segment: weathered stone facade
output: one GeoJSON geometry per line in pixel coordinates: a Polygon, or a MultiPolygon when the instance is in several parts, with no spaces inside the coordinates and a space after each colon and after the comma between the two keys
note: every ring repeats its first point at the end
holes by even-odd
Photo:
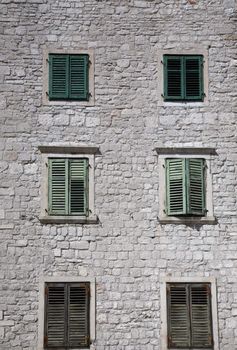
{"type": "Polygon", "coordinates": [[[233,350],[237,348],[237,222],[236,207],[237,203],[236,90],[236,2],[232,0],[201,1],[175,0],[79,0],[58,1],[34,0],[2,0],[0,6],[2,15],[1,24],[0,104],[1,112],[1,164],[0,257],[1,265],[0,280],[0,350],[37,350],[39,290],[40,276],[93,276],[96,280],[96,339],[94,345],[95,350],[161,350],[160,283],[163,276],[184,277],[215,277],[217,285],[219,344],[220,350],[233,350]],[[100,155],[95,156],[95,210],[100,223],[91,225],[69,224],[41,224],[40,219],[42,162],[38,146],[55,142],[83,144],[99,147],[100,155]],[[155,147],[212,147],[216,149],[211,165],[214,214],[216,218],[216,224],[191,225],[160,224],[158,219],[159,203],[158,189],[159,185],[158,159],[155,147]],[[64,105],[43,104],[43,53],[46,47],[58,49],[93,49],[95,61],[95,102],[92,107],[66,101],[64,105]],[[164,49],[197,50],[202,48],[208,52],[208,99],[205,103],[173,105],[161,103],[160,90],[162,65],[159,58],[164,49]]]}

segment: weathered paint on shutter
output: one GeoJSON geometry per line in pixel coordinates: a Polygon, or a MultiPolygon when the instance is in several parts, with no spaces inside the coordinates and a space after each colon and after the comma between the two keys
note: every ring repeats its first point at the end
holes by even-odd
{"type": "Polygon", "coordinates": [[[204,173],[204,159],[186,159],[186,163],[187,193],[187,214],[197,215],[202,216],[200,215],[205,215],[205,208],[204,173]]]}
{"type": "Polygon", "coordinates": [[[179,100],[183,98],[183,88],[184,84],[183,79],[183,71],[182,56],[166,56],[165,54],[164,59],[164,96],[165,100],[179,100]]]}
{"type": "Polygon", "coordinates": [[[166,159],[166,191],[167,195],[166,202],[166,209],[167,215],[181,215],[186,213],[186,204],[185,181],[185,159],[172,159],[166,159]]]}
{"type": "Polygon", "coordinates": [[[167,284],[167,294],[168,316],[168,347],[173,348],[188,347],[190,344],[190,325],[189,318],[188,295],[188,290],[186,284],[175,284],[177,285],[167,284]]]}
{"type": "Polygon", "coordinates": [[[89,60],[89,56],[84,54],[85,55],[70,55],[69,62],[70,66],[69,81],[70,79],[69,86],[70,86],[69,91],[69,96],[71,99],[88,100],[89,96],[88,92],[88,80],[89,60]]]}
{"type": "Polygon", "coordinates": [[[190,284],[190,295],[191,303],[190,301],[191,308],[190,312],[191,316],[191,328],[192,348],[211,348],[213,343],[212,338],[211,313],[211,298],[210,285],[206,284],[207,285],[202,285],[190,284]]]}
{"type": "Polygon", "coordinates": [[[54,285],[50,284],[46,287],[45,296],[45,303],[46,307],[45,312],[45,348],[51,348],[62,347],[66,346],[66,325],[67,323],[66,298],[65,284],[58,284],[54,285]]]}
{"type": "Polygon", "coordinates": [[[69,178],[69,211],[70,215],[87,215],[88,211],[88,205],[87,207],[88,199],[88,159],[69,159],[69,167],[70,171],[69,178]]]}
{"type": "Polygon", "coordinates": [[[185,75],[184,80],[184,85],[185,91],[184,93],[185,99],[190,100],[203,100],[203,57],[201,56],[187,56],[183,58],[184,71],[183,69],[185,75]]]}
{"type": "Polygon", "coordinates": [[[56,159],[49,159],[49,215],[67,215],[68,202],[67,185],[68,179],[68,168],[67,164],[68,164],[66,159],[60,159],[54,158],[56,159]]]}
{"type": "Polygon", "coordinates": [[[89,333],[89,301],[90,297],[89,290],[89,283],[81,283],[79,284],[73,284],[69,285],[69,298],[68,315],[69,313],[68,320],[68,342],[70,347],[85,348],[89,347],[90,342],[89,333]]]}
{"type": "Polygon", "coordinates": [[[67,55],[55,55],[50,54],[49,57],[49,99],[52,100],[63,99],[67,99],[68,97],[68,78],[69,56],[67,55]]]}

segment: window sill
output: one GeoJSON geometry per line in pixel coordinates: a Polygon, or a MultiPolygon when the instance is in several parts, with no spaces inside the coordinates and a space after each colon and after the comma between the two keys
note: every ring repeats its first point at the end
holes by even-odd
{"type": "Polygon", "coordinates": [[[98,224],[99,221],[97,216],[95,215],[91,215],[88,217],[84,216],[78,217],[80,216],[40,216],[39,219],[41,223],[46,224],[90,224],[98,224]]]}
{"type": "Polygon", "coordinates": [[[160,224],[197,224],[201,225],[202,224],[208,224],[213,225],[217,223],[217,221],[215,217],[214,216],[198,217],[183,217],[165,216],[159,216],[158,219],[160,224]]]}
{"type": "Polygon", "coordinates": [[[160,106],[165,107],[182,107],[186,106],[189,107],[200,107],[208,105],[208,102],[206,101],[164,101],[162,102],[161,102],[160,106]]]}

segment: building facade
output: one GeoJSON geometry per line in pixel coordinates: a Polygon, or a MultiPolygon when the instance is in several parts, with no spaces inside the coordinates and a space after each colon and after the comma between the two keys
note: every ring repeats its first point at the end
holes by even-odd
{"type": "Polygon", "coordinates": [[[236,4],[234,0],[201,1],[197,0],[130,0],[57,0],[1,0],[1,84],[1,129],[0,248],[0,350],[82,349],[101,350],[143,350],[194,349],[233,350],[237,348],[237,201],[236,54],[236,4]]]}

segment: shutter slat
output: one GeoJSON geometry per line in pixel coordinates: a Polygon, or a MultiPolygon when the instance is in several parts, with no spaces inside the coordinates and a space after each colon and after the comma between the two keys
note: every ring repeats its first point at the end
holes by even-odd
{"type": "Polygon", "coordinates": [[[205,215],[205,205],[204,182],[204,160],[202,159],[188,159],[186,160],[187,166],[187,173],[189,174],[187,190],[188,202],[188,213],[194,215],[205,215]]]}
{"type": "Polygon", "coordinates": [[[68,55],[49,55],[49,99],[64,99],[68,98],[68,55]]]}
{"type": "Polygon", "coordinates": [[[88,185],[87,174],[88,162],[86,159],[82,159],[72,160],[71,158],[70,163],[69,188],[70,196],[69,200],[70,210],[70,214],[80,215],[87,215],[87,207],[88,185]]]}
{"type": "Polygon", "coordinates": [[[85,284],[80,286],[70,286],[69,293],[69,345],[76,347],[87,347],[89,344],[89,295],[88,291],[89,287],[89,284],[85,284]]]}
{"type": "Polygon", "coordinates": [[[66,201],[67,195],[66,190],[67,174],[66,159],[49,159],[49,211],[51,215],[65,215],[67,212],[67,199],[66,201]]]}
{"type": "Polygon", "coordinates": [[[88,68],[89,56],[87,55],[70,55],[70,88],[69,95],[71,99],[75,99],[86,100],[88,99],[88,68]]]}
{"type": "Polygon", "coordinates": [[[65,333],[65,314],[66,316],[65,309],[65,287],[58,287],[48,287],[48,294],[46,310],[47,311],[46,315],[47,323],[46,327],[47,343],[47,347],[56,347],[65,346],[66,342],[65,333]]]}
{"type": "Polygon", "coordinates": [[[198,348],[206,348],[212,346],[212,334],[210,306],[210,300],[209,285],[199,286],[195,286],[194,284],[191,288],[191,314],[192,336],[192,346],[198,348]]]}
{"type": "Polygon", "coordinates": [[[186,203],[185,188],[185,159],[166,159],[166,177],[167,181],[166,182],[167,186],[166,190],[167,194],[167,215],[180,215],[185,214],[186,203]]]}

